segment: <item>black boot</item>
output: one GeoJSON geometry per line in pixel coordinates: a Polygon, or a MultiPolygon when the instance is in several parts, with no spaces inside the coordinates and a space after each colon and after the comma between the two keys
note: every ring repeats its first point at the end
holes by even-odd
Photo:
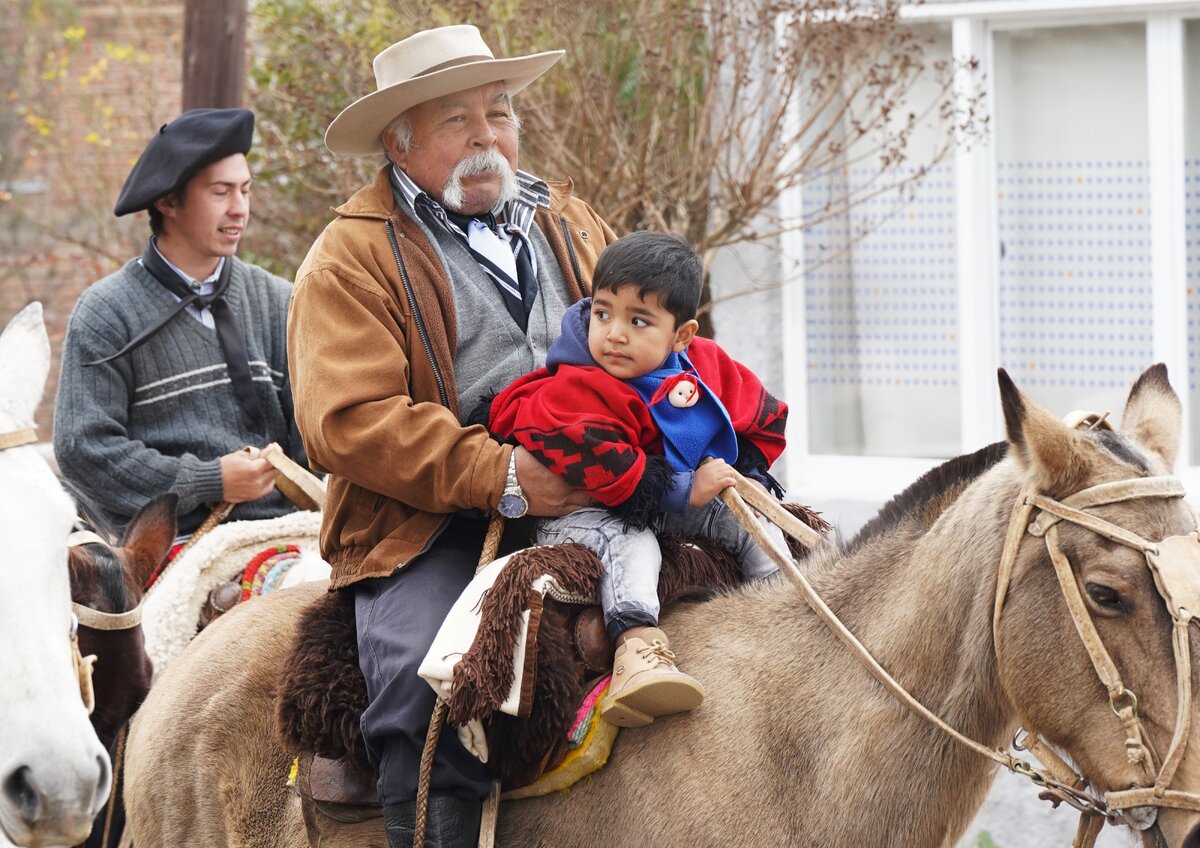
{"type": "MultiPolygon", "coordinates": [[[[429,801],[425,840],[425,848],[475,848],[478,844],[482,807],[482,802],[462,799],[447,795],[431,794],[429,801]]],[[[390,848],[414,848],[416,801],[410,801],[384,807],[385,828],[390,848]]]]}

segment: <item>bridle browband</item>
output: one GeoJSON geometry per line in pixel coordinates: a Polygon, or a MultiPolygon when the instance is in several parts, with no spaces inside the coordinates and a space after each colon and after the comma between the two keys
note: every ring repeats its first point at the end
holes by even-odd
{"type": "MultiPolygon", "coordinates": [[[[142,620],[143,603],[140,601],[133,609],[120,613],[106,613],[72,601],[72,608],[81,626],[100,631],[115,631],[128,630],[138,626],[142,620]]],[[[67,547],[97,544],[111,549],[110,543],[91,530],[73,530],[67,537],[67,547]]]]}
{"type": "MultiPolygon", "coordinates": [[[[79,650],[78,631],[80,620],[78,612],[72,610],[69,631],[69,637],[73,662],[78,680],[82,699],[89,715],[93,713],[95,706],[93,682],[93,667],[97,658],[94,654],[84,657],[79,650]]],[[[32,444],[37,441],[36,430],[33,426],[12,431],[0,433],[0,451],[32,444]]]]}

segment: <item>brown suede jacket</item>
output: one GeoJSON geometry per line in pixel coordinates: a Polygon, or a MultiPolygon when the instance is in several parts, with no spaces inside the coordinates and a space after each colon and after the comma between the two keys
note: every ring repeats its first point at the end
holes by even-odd
{"type": "MultiPolygon", "coordinates": [[[[453,359],[459,330],[450,281],[433,247],[414,220],[396,209],[386,167],[373,182],[353,195],[315,242],[297,274],[288,323],[288,351],[296,417],[312,469],[328,473],[328,497],[321,531],[321,551],[332,567],[331,589],[390,573],[423,551],[453,511],[466,508],[494,509],[503,490],[511,448],[492,439],[483,427],[460,425],[453,359]]],[[[535,219],[556,255],[573,301],[586,295],[599,253],[616,236],[586,203],[572,197],[571,182],[551,183],[551,208],[538,210],[535,219]]]]}

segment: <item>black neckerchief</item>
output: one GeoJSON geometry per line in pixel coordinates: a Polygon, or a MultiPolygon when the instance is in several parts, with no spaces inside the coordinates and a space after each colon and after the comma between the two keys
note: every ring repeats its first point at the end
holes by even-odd
{"type": "Polygon", "coordinates": [[[195,304],[198,309],[211,308],[218,338],[225,360],[237,401],[248,424],[257,432],[263,429],[263,413],[254,389],[245,346],[237,321],[225,297],[231,278],[233,257],[226,257],[212,294],[202,296],[190,287],[159,253],[151,236],[142,258],[143,267],[164,287],[179,298],[180,302],[165,311],[119,351],[105,358],[86,363],[85,366],[93,366],[111,361],[139,347],[159,332],[189,305],[195,304]]]}

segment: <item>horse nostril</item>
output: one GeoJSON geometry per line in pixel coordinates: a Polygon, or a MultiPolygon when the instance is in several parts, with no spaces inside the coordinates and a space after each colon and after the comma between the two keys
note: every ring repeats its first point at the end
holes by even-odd
{"type": "Polygon", "coordinates": [[[16,809],[26,825],[32,828],[35,824],[40,814],[41,803],[39,794],[32,782],[32,774],[29,766],[21,766],[12,772],[3,782],[3,793],[16,809]]]}
{"type": "Polygon", "coordinates": [[[111,765],[106,753],[96,757],[99,774],[98,780],[90,809],[91,815],[94,817],[109,799],[113,778],[111,765]]]}

